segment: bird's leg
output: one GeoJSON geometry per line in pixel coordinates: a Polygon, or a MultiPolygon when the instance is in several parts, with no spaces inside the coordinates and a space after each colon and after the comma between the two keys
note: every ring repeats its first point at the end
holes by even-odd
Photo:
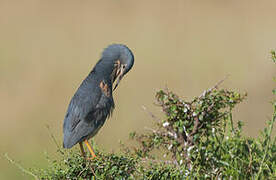
{"type": "Polygon", "coordinates": [[[79,143],[80,147],[81,154],[85,159],[86,157],[86,156],[83,146],[82,142],[79,143]]]}
{"type": "Polygon", "coordinates": [[[93,149],[89,143],[88,140],[85,140],[84,142],[86,145],[91,154],[92,158],[92,159],[96,157],[95,153],[94,153],[93,149]]]}

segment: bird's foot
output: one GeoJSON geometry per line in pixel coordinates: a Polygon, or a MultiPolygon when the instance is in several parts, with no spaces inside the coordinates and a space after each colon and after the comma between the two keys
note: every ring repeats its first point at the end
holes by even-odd
{"type": "Polygon", "coordinates": [[[98,157],[95,156],[91,156],[93,157],[87,157],[86,160],[90,160],[91,161],[96,159],[98,157]]]}

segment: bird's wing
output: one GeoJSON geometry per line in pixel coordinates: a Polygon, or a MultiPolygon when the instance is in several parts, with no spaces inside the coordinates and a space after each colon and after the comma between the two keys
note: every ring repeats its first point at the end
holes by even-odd
{"type": "MultiPolygon", "coordinates": [[[[84,81],[71,100],[64,120],[64,131],[73,131],[78,124],[85,119],[85,118],[90,112],[95,110],[99,102],[102,95],[102,92],[99,86],[93,86],[90,84],[85,84],[85,82],[84,81]]],[[[99,83],[94,83],[97,84],[99,83]]]]}

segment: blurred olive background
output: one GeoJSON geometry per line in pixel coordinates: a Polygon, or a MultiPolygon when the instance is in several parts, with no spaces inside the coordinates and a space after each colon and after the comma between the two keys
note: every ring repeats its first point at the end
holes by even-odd
{"type": "Polygon", "coordinates": [[[269,51],[276,47],[276,1],[270,0],[261,1],[253,0],[216,0],[138,1],[116,0],[112,1],[70,0],[0,0],[0,107],[1,111],[0,140],[0,179],[30,179],[7,161],[2,155],[6,153],[25,167],[39,168],[47,167],[46,152],[51,156],[55,155],[56,147],[46,126],[49,125],[51,131],[61,145],[62,141],[62,125],[65,112],[70,99],[80,84],[98,60],[103,48],[112,43],[122,43],[128,45],[135,55],[135,66],[123,80],[114,95],[116,107],[112,118],[108,120],[95,139],[96,143],[107,151],[114,151],[118,150],[119,139],[126,143],[130,131],[144,131],[144,126],[152,126],[152,119],[140,107],[144,105],[152,112],[162,118],[161,110],[153,104],[155,92],[166,85],[181,96],[189,100],[222,79],[229,73],[230,77],[221,86],[249,93],[248,100],[237,107],[234,118],[245,121],[246,135],[255,137],[264,126],[272,111],[269,101],[271,100],[273,84],[272,77],[276,75],[275,67],[270,59],[269,51]]]}

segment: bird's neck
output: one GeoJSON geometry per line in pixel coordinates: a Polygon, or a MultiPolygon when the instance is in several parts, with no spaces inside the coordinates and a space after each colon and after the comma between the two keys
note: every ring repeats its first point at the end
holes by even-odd
{"type": "Polygon", "coordinates": [[[100,60],[96,65],[95,67],[96,71],[96,73],[105,78],[110,78],[110,77],[112,73],[114,68],[114,64],[113,61],[109,60],[111,61],[104,60],[100,60]]]}
{"type": "Polygon", "coordinates": [[[113,71],[114,67],[114,64],[110,61],[108,62],[101,60],[100,59],[88,76],[87,80],[89,81],[95,79],[93,80],[97,79],[97,81],[101,81],[104,80],[104,82],[108,84],[108,88],[109,86],[112,90],[112,84],[111,75],[113,71]]]}

